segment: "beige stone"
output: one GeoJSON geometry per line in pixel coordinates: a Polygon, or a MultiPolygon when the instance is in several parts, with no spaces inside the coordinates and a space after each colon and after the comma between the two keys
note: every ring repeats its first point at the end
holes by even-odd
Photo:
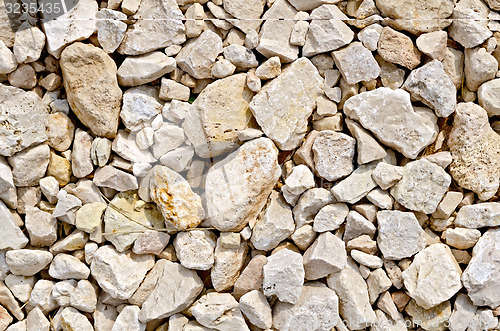
{"type": "Polygon", "coordinates": [[[381,57],[386,61],[400,65],[413,70],[420,62],[421,53],[418,50],[413,44],[412,40],[404,34],[396,31],[389,27],[385,27],[382,31],[380,37],[377,50],[381,57]]]}

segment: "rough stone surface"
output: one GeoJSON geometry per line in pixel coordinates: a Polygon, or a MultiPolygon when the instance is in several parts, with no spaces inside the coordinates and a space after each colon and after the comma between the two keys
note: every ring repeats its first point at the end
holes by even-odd
{"type": "Polygon", "coordinates": [[[354,169],[353,162],[356,140],[345,134],[336,132],[331,130],[320,131],[314,142],[312,149],[314,154],[314,159],[315,169],[318,175],[329,181],[334,181],[349,175],[354,169]]]}
{"type": "Polygon", "coordinates": [[[333,57],[337,66],[348,84],[352,85],[362,81],[369,81],[377,78],[380,74],[380,68],[370,51],[359,42],[353,42],[346,47],[333,52],[333,57]]]}
{"type": "Polygon", "coordinates": [[[467,48],[472,48],[479,45],[492,35],[492,33],[488,27],[487,19],[489,11],[486,5],[482,1],[474,0],[467,0],[465,1],[461,1],[454,7],[452,16],[453,22],[449,29],[449,36],[467,48]]]}
{"type": "Polygon", "coordinates": [[[334,272],[340,271],[345,267],[347,256],[345,248],[345,243],[340,239],[329,232],[325,232],[317,237],[315,241],[305,252],[303,256],[304,262],[305,278],[308,280],[313,280],[325,277],[334,272]]]}
{"type": "Polygon", "coordinates": [[[462,206],[456,215],[454,223],[458,226],[462,227],[469,228],[495,227],[499,225],[500,221],[500,203],[496,202],[488,202],[484,203],[478,203],[478,204],[462,206]]]}
{"type": "Polygon", "coordinates": [[[206,31],[197,38],[189,41],[182,49],[176,57],[177,65],[192,76],[197,79],[211,78],[211,69],[215,62],[217,56],[223,51],[222,42],[219,36],[213,32],[209,31],[206,31]]]}
{"type": "Polygon", "coordinates": [[[413,44],[412,40],[404,34],[394,30],[389,27],[384,27],[379,38],[377,50],[379,54],[385,61],[400,65],[409,69],[414,69],[420,62],[421,53],[418,50],[413,44]]]}
{"type": "Polygon", "coordinates": [[[275,295],[280,301],[295,304],[299,300],[303,285],[305,274],[303,264],[303,259],[301,255],[288,249],[282,249],[268,258],[268,262],[263,268],[263,289],[264,293],[267,297],[275,295]]]}
{"type": "Polygon", "coordinates": [[[478,99],[479,103],[487,112],[489,117],[496,116],[500,115],[500,96],[499,98],[500,90],[500,79],[494,79],[484,83],[479,87],[478,92],[478,99]]]}

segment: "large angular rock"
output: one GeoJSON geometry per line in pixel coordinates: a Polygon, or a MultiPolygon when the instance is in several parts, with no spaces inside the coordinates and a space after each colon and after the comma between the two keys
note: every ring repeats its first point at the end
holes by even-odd
{"type": "Polygon", "coordinates": [[[279,56],[282,62],[287,63],[295,61],[297,59],[299,50],[298,46],[290,44],[290,36],[293,30],[295,23],[294,19],[297,12],[289,2],[285,0],[276,0],[273,4],[270,9],[266,11],[262,18],[265,21],[260,30],[260,34],[259,43],[256,48],[257,51],[268,58],[275,56],[279,56]]]}
{"type": "Polygon", "coordinates": [[[332,53],[334,60],[342,75],[348,84],[352,85],[362,81],[370,81],[375,79],[379,76],[381,71],[380,67],[370,51],[360,42],[354,42],[345,47],[332,53]]]}
{"type": "Polygon", "coordinates": [[[453,10],[453,14],[452,16],[453,22],[449,29],[449,36],[466,48],[472,48],[479,45],[492,35],[492,33],[488,27],[488,21],[489,9],[481,0],[463,0],[458,2],[453,10]]]}
{"type": "Polygon", "coordinates": [[[447,174],[445,170],[436,164],[430,162],[425,159],[421,159],[407,164],[403,169],[403,178],[391,188],[390,193],[398,203],[411,210],[423,212],[427,214],[431,214],[436,210],[439,203],[448,189],[451,183],[451,177],[447,174]]]}
{"type": "Polygon", "coordinates": [[[35,144],[43,142],[47,140],[46,127],[48,123],[48,110],[42,106],[42,100],[35,92],[29,91],[27,92],[18,88],[0,84],[0,116],[2,119],[0,122],[0,155],[9,156],[35,144]]]}
{"type": "Polygon", "coordinates": [[[185,29],[182,21],[184,17],[175,0],[154,0],[141,2],[139,9],[131,18],[137,20],[126,32],[123,41],[118,49],[119,54],[134,55],[138,55],[147,53],[154,50],[167,47],[176,44],[181,44],[185,42],[186,38],[184,33],[185,29]]]}
{"type": "Polygon", "coordinates": [[[434,60],[421,67],[412,71],[408,77],[402,88],[409,92],[411,97],[422,102],[434,110],[437,116],[442,117],[447,117],[454,112],[456,104],[456,89],[450,77],[444,70],[443,64],[439,60],[434,60]]]}
{"type": "Polygon", "coordinates": [[[277,301],[273,308],[273,326],[278,330],[282,331],[305,330],[331,330],[340,321],[339,310],[339,299],[333,290],[327,288],[324,284],[317,282],[311,282],[304,285],[298,300],[295,304],[277,301]]]}
{"type": "Polygon", "coordinates": [[[154,265],[154,257],[148,254],[138,255],[131,253],[119,253],[111,245],[106,245],[101,247],[94,253],[90,268],[92,277],[96,280],[100,287],[112,297],[117,299],[124,300],[130,298],[140,285],[147,273],[154,265]]]}
{"type": "Polygon", "coordinates": [[[193,192],[187,180],[177,173],[169,168],[164,166],[156,166],[152,171],[150,182],[150,197],[157,205],[158,210],[160,210],[165,220],[166,225],[182,230],[195,227],[199,225],[205,217],[205,213],[200,196],[193,192]]]}
{"type": "Polygon", "coordinates": [[[323,81],[316,68],[307,58],[300,58],[284,69],[281,75],[268,83],[255,95],[249,106],[254,116],[266,135],[272,139],[278,146],[281,150],[290,150],[296,148],[300,143],[304,137],[307,130],[307,121],[316,105],[316,100],[322,91],[323,87],[323,81]]]}
{"type": "Polygon", "coordinates": [[[420,63],[421,53],[414,45],[412,39],[406,35],[389,27],[383,27],[377,46],[378,53],[385,61],[403,66],[411,70],[415,68],[420,63]]]}
{"type": "Polygon", "coordinates": [[[462,284],[460,278],[462,273],[460,267],[456,261],[449,247],[441,242],[430,246],[417,254],[412,263],[402,274],[404,284],[409,294],[416,302],[420,306],[426,309],[432,308],[449,299],[462,288],[462,284]]]}
{"type": "Polygon", "coordinates": [[[306,42],[302,51],[304,56],[309,57],[318,54],[323,53],[337,49],[350,43],[354,37],[354,32],[343,22],[349,18],[335,5],[327,5],[325,4],[313,10],[309,18],[312,20],[309,26],[306,38],[306,42]]]}
{"type": "Polygon", "coordinates": [[[118,124],[118,119],[122,97],[122,92],[118,85],[117,78],[117,68],[115,62],[102,50],[92,45],[80,43],[75,43],[66,48],[61,55],[60,63],[64,81],[64,85],[67,95],[68,101],[72,110],[83,124],[89,128],[96,135],[112,138],[116,135],[118,124]]]}
{"type": "Polygon", "coordinates": [[[238,139],[237,133],[248,128],[252,115],[248,107],[250,101],[252,100],[253,94],[246,85],[246,74],[239,74],[218,80],[208,85],[198,96],[190,108],[183,124],[184,131],[190,142],[194,145],[197,155],[204,158],[215,157],[232,150],[237,147],[238,139]]]}
{"type": "Polygon", "coordinates": [[[232,295],[228,293],[224,293],[210,292],[203,296],[197,301],[193,305],[191,309],[193,315],[199,323],[207,328],[218,330],[238,330],[245,331],[249,330],[244,319],[238,303],[232,295]]]}
{"type": "Polygon", "coordinates": [[[377,241],[378,246],[384,258],[391,260],[399,260],[410,257],[426,247],[426,237],[425,233],[414,214],[409,212],[394,211],[384,210],[377,213],[378,232],[377,241]]]}
{"type": "Polygon", "coordinates": [[[468,228],[472,229],[486,227],[493,227],[500,226],[500,202],[488,202],[484,203],[462,206],[456,215],[454,222],[456,226],[468,228]]]}
{"type": "Polygon", "coordinates": [[[318,237],[315,241],[305,252],[303,257],[304,261],[305,277],[308,280],[316,280],[327,276],[332,273],[340,271],[345,267],[347,259],[347,255],[344,242],[330,232],[326,232],[318,236],[318,237]]]}
{"type": "Polygon", "coordinates": [[[237,20],[231,21],[234,26],[238,28],[246,34],[253,30],[258,30],[261,23],[260,18],[264,10],[264,6],[267,1],[261,0],[253,0],[249,1],[245,0],[228,0],[223,2],[223,6],[226,11],[237,20]]]}
{"type": "MultiPolygon", "coordinates": [[[[94,0],[83,0],[70,3],[74,6],[63,14],[59,11],[55,10],[51,11],[47,10],[43,11],[44,20],[42,20],[42,27],[45,33],[47,51],[52,55],[59,58],[64,48],[68,45],[76,41],[84,40],[90,37],[96,31],[96,15],[98,11],[98,3],[94,0]]],[[[94,76],[93,80],[99,76],[94,76]]]]}
{"type": "Polygon", "coordinates": [[[297,303],[301,293],[304,281],[305,274],[303,264],[303,257],[298,253],[285,248],[275,253],[268,257],[268,261],[263,268],[263,283],[262,285],[264,294],[268,297],[275,295],[281,302],[285,302],[293,304],[297,303]]]}
{"type": "Polygon", "coordinates": [[[494,308],[500,305],[500,262],[498,244],[500,241],[500,228],[491,229],[484,233],[475,246],[473,250],[472,257],[467,267],[462,275],[462,281],[464,286],[467,290],[468,295],[472,301],[476,306],[488,306],[494,308]]]}
{"type": "Polygon", "coordinates": [[[223,232],[218,239],[216,248],[214,254],[215,262],[210,273],[213,287],[216,291],[221,292],[231,289],[235,283],[244,265],[248,251],[248,246],[247,242],[241,239],[240,234],[231,232],[223,232]]]}
{"type": "Polygon", "coordinates": [[[145,84],[153,81],[176,69],[175,59],[167,56],[161,52],[157,51],[133,57],[133,56],[126,57],[122,64],[120,66],[117,71],[119,83],[123,86],[135,86],[145,84]]]}
{"type": "Polygon", "coordinates": [[[199,79],[211,78],[211,71],[212,67],[215,63],[217,57],[223,50],[221,38],[215,33],[209,30],[203,33],[197,38],[189,40],[182,48],[176,57],[176,61],[178,66],[193,77],[199,79]]]}
{"type": "Polygon", "coordinates": [[[330,130],[324,130],[319,132],[319,133],[313,144],[312,149],[314,157],[315,170],[319,176],[329,181],[334,181],[349,175],[354,169],[353,161],[355,150],[355,139],[345,134],[330,130]]]}
{"type": "Polygon", "coordinates": [[[96,24],[97,32],[97,38],[102,49],[107,53],[112,53],[118,48],[122,41],[124,37],[127,30],[127,24],[123,21],[127,19],[127,17],[124,13],[114,10],[103,8],[96,15],[97,20],[96,24]]]}
{"type": "Polygon", "coordinates": [[[240,231],[247,225],[249,221],[255,219],[264,206],[271,191],[280,176],[281,172],[277,158],[277,149],[269,138],[259,138],[245,143],[237,150],[211,167],[206,176],[205,193],[208,219],[215,228],[221,231],[240,231]]]}
{"type": "Polygon", "coordinates": [[[494,79],[484,83],[479,87],[477,97],[478,95],[478,101],[481,106],[486,110],[489,116],[500,116],[500,79],[494,79]]]}
{"type": "Polygon", "coordinates": [[[435,115],[429,111],[421,109],[413,109],[410,99],[410,94],[400,89],[393,90],[393,89],[383,87],[370,91],[361,93],[348,99],[345,103],[343,108],[347,116],[360,122],[363,127],[369,130],[383,143],[388,146],[392,147],[404,155],[409,158],[416,158],[423,149],[434,141],[437,135],[438,128],[436,123],[437,119],[435,115]]]}
{"type": "Polygon", "coordinates": [[[163,319],[190,307],[203,288],[203,283],[195,271],[186,268],[177,263],[166,260],[159,276],[154,289],[143,304],[139,316],[139,320],[145,323],[155,319],[163,319]]]}
{"type": "Polygon", "coordinates": [[[461,103],[457,105],[452,129],[449,136],[448,145],[452,154],[453,160],[449,167],[450,173],[458,185],[466,189],[474,191],[478,196],[480,200],[487,200],[494,196],[498,190],[500,182],[500,135],[491,129],[486,111],[475,103],[461,103]]]}
{"type": "Polygon", "coordinates": [[[376,184],[372,177],[372,174],[377,163],[371,163],[369,164],[361,165],[346,178],[342,180],[333,186],[331,191],[335,198],[339,202],[345,202],[353,204],[360,200],[376,187],[376,184]]]}
{"type": "Polygon", "coordinates": [[[443,0],[415,1],[406,1],[402,2],[398,0],[376,0],[377,7],[385,17],[391,17],[390,24],[399,30],[402,29],[417,35],[422,33],[440,30],[448,26],[452,22],[448,19],[453,11],[455,4],[455,0],[443,0]]]}
{"type": "Polygon", "coordinates": [[[162,112],[163,104],[159,98],[159,90],[157,87],[149,86],[138,86],[140,87],[129,88],[123,95],[123,101],[122,108],[120,112],[120,117],[122,120],[125,127],[132,131],[138,131],[144,126],[143,122],[149,121],[153,117],[162,112]]]}
{"type": "Polygon", "coordinates": [[[179,232],[175,237],[173,243],[177,257],[182,265],[188,269],[203,270],[209,270],[214,265],[214,249],[216,245],[217,237],[212,231],[206,230],[194,230],[192,231],[179,232]]]}
{"type": "Polygon", "coordinates": [[[38,185],[40,180],[44,176],[48,166],[50,157],[50,147],[46,144],[42,144],[26,149],[10,157],[8,161],[12,169],[12,175],[14,184],[19,187],[32,186],[38,185]]]}

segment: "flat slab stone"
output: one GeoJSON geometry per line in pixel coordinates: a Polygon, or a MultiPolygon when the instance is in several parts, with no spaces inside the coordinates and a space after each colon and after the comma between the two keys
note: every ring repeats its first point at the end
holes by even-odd
{"type": "Polygon", "coordinates": [[[265,85],[254,97],[249,105],[250,109],[266,135],[274,141],[281,150],[290,150],[296,148],[304,137],[307,130],[307,121],[316,105],[316,99],[322,93],[323,85],[323,81],[316,68],[308,58],[300,58],[284,69],[280,75],[265,85]]]}
{"type": "Polygon", "coordinates": [[[457,226],[463,227],[471,229],[486,227],[495,227],[500,225],[500,202],[488,202],[484,203],[480,203],[471,205],[464,206],[460,208],[456,215],[454,223],[457,226]]]}

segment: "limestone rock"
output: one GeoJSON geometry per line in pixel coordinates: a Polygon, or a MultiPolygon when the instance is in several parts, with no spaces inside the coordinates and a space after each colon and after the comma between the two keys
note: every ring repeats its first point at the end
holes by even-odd
{"type": "Polygon", "coordinates": [[[87,280],[80,280],[77,284],[75,290],[71,293],[70,298],[70,303],[73,307],[85,312],[91,313],[95,311],[97,303],[97,298],[96,291],[91,283],[87,280]]]}
{"type": "Polygon", "coordinates": [[[449,299],[462,288],[462,284],[460,278],[462,273],[458,264],[453,256],[449,247],[440,243],[432,245],[418,253],[415,257],[412,263],[402,274],[405,286],[408,291],[410,296],[415,300],[418,305],[426,309],[429,309],[449,299]]]}
{"type": "Polygon", "coordinates": [[[4,42],[0,40],[0,57],[1,61],[0,68],[0,73],[2,74],[6,74],[10,73],[16,69],[18,64],[15,56],[11,50],[6,46],[4,42]]]}
{"type": "MultiPolygon", "coordinates": [[[[384,27],[379,38],[377,50],[379,54],[385,61],[397,64],[407,68],[411,70],[415,68],[420,62],[421,53],[418,50],[413,44],[412,40],[404,34],[394,30],[389,27],[384,27]]],[[[396,5],[396,7],[400,7],[400,5],[396,5]]]]}
{"type": "Polygon", "coordinates": [[[307,124],[307,120],[311,114],[316,104],[316,99],[322,91],[322,80],[313,64],[306,58],[300,58],[282,71],[282,74],[264,86],[259,93],[256,94],[249,106],[254,116],[266,135],[272,139],[281,150],[291,150],[298,146],[300,142],[305,136],[307,124]]]}
{"type": "Polygon", "coordinates": [[[56,279],[87,279],[90,273],[90,269],[83,263],[75,257],[71,255],[61,253],[55,256],[49,268],[49,275],[56,279]]]}
{"type": "Polygon", "coordinates": [[[175,59],[167,56],[161,52],[157,51],[155,52],[151,52],[143,55],[126,57],[125,59],[118,69],[117,73],[118,75],[118,82],[123,86],[135,86],[145,84],[153,81],[174,70],[176,66],[175,63],[175,59]]]}
{"type": "Polygon", "coordinates": [[[105,187],[113,189],[119,191],[123,191],[134,190],[138,188],[138,183],[136,177],[129,174],[110,165],[108,165],[103,167],[96,170],[93,182],[96,186],[101,187],[105,187]]]}
{"type": "Polygon", "coordinates": [[[248,251],[248,244],[240,238],[239,233],[223,232],[217,241],[217,245],[214,254],[215,263],[211,270],[212,285],[216,291],[221,292],[230,289],[235,283],[245,262],[246,255],[248,251]]]}
{"type": "Polygon", "coordinates": [[[345,267],[347,257],[344,242],[330,232],[326,232],[317,237],[317,238],[313,244],[306,250],[303,257],[304,261],[305,278],[308,280],[313,280],[325,277],[332,273],[340,271],[345,267]]]}
{"type": "Polygon", "coordinates": [[[237,132],[248,128],[252,115],[248,107],[250,101],[251,101],[253,94],[246,86],[246,74],[238,74],[217,81],[208,85],[200,94],[192,104],[187,114],[183,125],[186,135],[195,148],[197,155],[204,158],[215,157],[232,150],[237,147],[238,139],[237,132]]]}
{"type": "Polygon", "coordinates": [[[372,161],[381,159],[386,157],[387,153],[383,147],[364,129],[357,123],[349,119],[346,119],[345,122],[351,134],[355,137],[357,145],[357,162],[359,165],[368,163],[372,161]]]}
{"type": "Polygon", "coordinates": [[[136,131],[142,128],[144,124],[142,123],[148,121],[161,112],[163,106],[160,101],[158,88],[150,86],[138,86],[140,87],[131,88],[126,91],[123,96],[123,103],[120,116],[126,128],[132,131],[136,131]]]}
{"type": "Polygon", "coordinates": [[[443,237],[445,238],[447,245],[460,249],[467,249],[473,247],[477,242],[481,236],[481,232],[475,229],[453,228],[455,229],[447,228],[443,233],[443,237]]]}
{"type": "Polygon", "coordinates": [[[331,190],[335,198],[339,202],[354,203],[360,200],[376,187],[376,184],[372,177],[373,171],[376,165],[375,163],[368,163],[370,164],[361,165],[346,178],[334,185],[331,190]]]}
{"type": "Polygon", "coordinates": [[[12,168],[12,175],[14,184],[18,187],[32,186],[37,185],[42,177],[44,177],[49,163],[50,155],[50,147],[46,144],[41,144],[36,146],[26,149],[12,156],[8,159],[9,163],[12,168]]]}
{"type": "Polygon", "coordinates": [[[339,299],[334,291],[328,288],[324,284],[317,282],[311,282],[304,285],[296,303],[292,304],[280,301],[277,301],[273,308],[273,325],[277,330],[286,331],[298,330],[302,328],[309,330],[330,330],[340,321],[339,310],[339,299]]]}
{"type": "Polygon", "coordinates": [[[303,285],[305,274],[303,264],[303,259],[301,255],[288,249],[283,249],[268,257],[268,262],[263,268],[263,292],[267,297],[275,295],[282,302],[294,304],[299,300],[303,285]]]}
{"type": "MultiPolygon", "coordinates": [[[[87,39],[95,32],[96,26],[96,22],[95,18],[98,11],[98,3],[94,0],[83,0],[76,3],[71,3],[73,7],[63,14],[54,10],[50,12],[44,10],[44,20],[42,20],[42,25],[46,38],[46,47],[48,52],[55,57],[59,58],[64,48],[68,45],[76,41],[87,39]]],[[[100,76],[95,74],[92,81],[95,83],[95,78],[100,76]]]]}
{"type": "Polygon", "coordinates": [[[193,315],[200,324],[208,328],[218,330],[249,330],[245,322],[237,301],[228,293],[220,293],[212,292],[206,294],[193,304],[191,310],[193,315]]]}
{"type": "Polygon", "coordinates": [[[390,192],[397,202],[411,210],[423,212],[427,214],[433,213],[446,192],[451,182],[451,177],[439,166],[424,159],[410,162],[403,169],[403,178],[391,188],[390,192]]]}
{"type": "Polygon", "coordinates": [[[477,306],[489,306],[492,308],[497,307],[500,303],[500,297],[499,288],[500,279],[498,271],[500,267],[498,256],[498,241],[500,237],[500,229],[489,229],[479,240],[473,250],[472,258],[462,276],[462,281],[472,302],[477,306]]]}
{"type": "Polygon", "coordinates": [[[476,0],[468,0],[464,1],[460,1],[453,10],[453,14],[452,16],[453,22],[449,30],[449,36],[466,48],[472,48],[479,45],[492,35],[492,33],[488,27],[488,22],[487,18],[489,13],[489,9],[482,1],[476,0]]]}
{"type": "Polygon", "coordinates": [[[11,272],[16,275],[25,276],[32,276],[34,275],[43,269],[52,261],[53,255],[49,252],[41,250],[25,249],[21,249],[17,250],[10,250],[6,252],[6,258],[5,260],[11,272]]]}
{"type": "Polygon", "coordinates": [[[97,20],[96,24],[97,34],[97,38],[100,45],[106,53],[112,53],[118,48],[124,37],[127,29],[127,25],[124,21],[127,17],[124,13],[106,8],[102,8],[96,15],[97,20]]]}
{"type": "Polygon", "coordinates": [[[245,143],[236,151],[210,168],[207,174],[205,188],[205,192],[207,204],[207,215],[212,225],[220,231],[238,231],[244,228],[248,222],[256,217],[263,207],[281,172],[277,162],[277,150],[272,141],[266,138],[259,138],[245,143]],[[238,187],[238,191],[233,191],[233,187],[238,187]]]}
{"type": "Polygon", "coordinates": [[[0,124],[0,155],[6,156],[10,156],[35,144],[43,142],[47,140],[46,129],[48,111],[43,107],[41,99],[35,92],[30,91],[26,92],[17,88],[0,84],[0,115],[2,118],[2,124],[0,124]]]}
{"type": "Polygon", "coordinates": [[[433,109],[438,117],[447,117],[454,112],[456,104],[456,89],[451,79],[445,71],[441,62],[437,60],[433,60],[425,65],[411,72],[403,86],[403,88],[410,93],[411,97],[420,101],[433,109]]]}
{"type": "Polygon", "coordinates": [[[239,69],[244,69],[255,68],[258,66],[258,62],[253,52],[244,46],[239,45],[235,44],[230,45],[225,47],[223,51],[224,58],[228,60],[239,69]]]}
{"type": "Polygon", "coordinates": [[[189,183],[180,175],[169,168],[162,166],[156,166],[152,171],[152,175],[150,181],[150,195],[165,219],[166,224],[169,224],[178,229],[182,230],[198,226],[205,217],[205,212],[202,205],[201,198],[191,190],[189,183]]]}
{"type": "Polygon", "coordinates": [[[48,115],[47,132],[48,139],[47,143],[53,148],[58,151],[62,152],[68,150],[72,142],[73,142],[75,126],[74,125],[67,115],[61,112],[57,112],[48,115]]]}
{"type": "Polygon", "coordinates": [[[327,205],[320,209],[314,218],[314,223],[313,228],[315,232],[320,232],[333,231],[339,228],[345,220],[348,214],[349,210],[347,205],[343,203],[336,203],[327,205]]]}
{"type": "Polygon", "coordinates": [[[305,225],[313,222],[315,216],[319,211],[319,210],[327,205],[335,202],[335,199],[331,192],[326,189],[322,188],[313,188],[306,191],[300,198],[293,210],[293,214],[294,218],[297,228],[301,227],[305,225]]]}
{"type": "Polygon", "coordinates": [[[261,16],[264,10],[265,1],[261,0],[244,1],[242,0],[229,0],[222,3],[225,10],[237,20],[231,22],[234,25],[246,34],[253,30],[258,30],[261,22],[258,20],[261,16]]]}
{"type": "Polygon", "coordinates": [[[63,309],[60,316],[61,320],[60,322],[63,327],[63,329],[66,328],[70,330],[92,331],[93,327],[85,315],[79,313],[76,309],[71,307],[68,307],[63,309]]]}
{"type": "Polygon", "coordinates": [[[111,245],[106,245],[99,248],[94,254],[90,269],[92,277],[96,280],[100,287],[102,289],[116,299],[129,299],[139,286],[143,280],[148,270],[152,268],[154,264],[154,257],[151,255],[136,255],[132,253],[118,253],[111,245]]]}
{"type": "Polygon", "coordinates": [[[377,78],[380,74],[380,68],[378,64],[370,51],[359,42],[354,42],[345,47],[332,53],[334,60],[342,75],[348,84],[352,85],[362,81],[369,81],[377,78]]]}
{"type": "Polygon", "coordinates": [[[111,331],[144,331],[146,328],[146,324],[139,321],[138,317],[140,310],[140,308],[136,306],[127,306],[122,309],[120,313],[117,317],[111,331]]]}
{"type": "Polygon", "coordinates": [[[466,206],[462,206],[456,215],[455,219],[454,224],[461,227],[471,228],[494,227],[500,225],[500,202],[487,202],[485,203],[480,203],[466,206]]]}
{"type": "Polygon", "coordinates": [[[472,49],[466,49],[464,53],[465,53],[464,69],[467,88],[471,91],[477,91],[481,84],[494,78],[498,69],[498,62],[493,55],[489,54],[484,48],[474,48],[472,49]]]}
{"type": "Polygon", "coordinates": [[[190,40],[184,45],[182,49],[176,57],[176,61],[178,66],[193,77],[199,79],[211,78],[211,69],[215,62],[218,55],[223,51],[221,38],[218,35],[211,31],[206,31],[198,37],[190,40]]]}
{"type": "Polygon", "coordinates": [[[499,188],[500,180],[500,135],[490,128],[486,111],[476,104],[470,103],[461,103],[457,105],[452,129],[449,136],[448,145],[452,154],[453,160],[449,168],[450,173],[458,185],[466,189],[474,191],[481,200],[487,200],[494,196],[499,188]]]}
{"type": "Polygon", "coordinates": [[[307,33],[306,40],[303,50],[303,56],[309,57],[317,54],[335,50],[350,43],[354,37],[354,33],[343,21],[349,18],[335,5],[325,4],[313,10],[310,15],[311,22],[307,33]]]}
{"type": "Polygon", "coordinates": [[[190,306],[203,289],[203,283],[195,271],[185,268],[179,264],[170,261],[166,261],[154,289],[143,304],[139,316],[139,320],[145,323],[152,320],[165,318],[182,311],[190,306]]]}
{"type": "Polygon", "coordinates": [[[151,230],[147,230],[140,234],[134,243],[133,249],[132,251],[137,254],[153,254],[158,255],[164,250],[167,245],[169,241],[170,237],[167,233],[159,231],[151,230]]]}
{"type": "Polygon", "coordinates": [[[190,88],[173,80],[169,80],[162,77],[161,83],[161,87],[159,97],[163,100],[175,100],[188,101],[190,97],[190,88]]]}
{"type": "MultiPolygon", "coordinates": [[[[75,43],[66,48],[61,55],[60,63],[63,76],[65,89],[68,97],[68,101],[72,110],[83,124],[91,130],[95,135],[113,138],[116,134],[118,123],[118,118],[122,96],[122,92],[118,85],[116,73],[117,71],[115,62],[103,50],[91,45],[80,43],[75,43]]],[[[79,5],[83,5],[80,1],[79,5]]]]}
{"type": "Polygon", "coordinates": [[[208,230],[192,230],[194,231],[183,232],[179,232],[175,237],[173,244],[175,248],[176,255],[182,265],[188,269],[203,270],[209,270],[214,265],[214,250],[216,246],[217,238],[213,232],[208,230]]]}
{"type": "Polygon", "coordinates": [[[414,214],[409,212],[393,211],[388,210],[377,212],[378,231],[377,244],[385,259],[395,260],[399,260],[412,256],[426,247],[426,236],[417,219],[414,214]]]}
{"type": "Polygon", "coordinates": [[[23,24],[16,33],[13,51],[18,63],[28,63],[36,61],[40,58],[41,53],[45,45],[45,34],[37,27],[29,27],[28,23],[23,23],[23,24]]]}
{"type": "Polygon", "coordinates": [[[77,129],[74,136],[72,153],[71,158],[72,172],[75,177],[81,178],[85,177],[91,173],[94,169],[91,157],[92,137],[89,132],[77,129]]]}
{"type": "Polygon", "coordinates": [[[273,79],[281,74],[281,62],[279,56],[275,56],[270,58],[264,62],[256,69],[255,74],[257,77],[263,80],[273,79]]]}
{"type": "Polygon", "coordinates": [[[95,203],[86,204],[81,207],[76,213],[76,221],[75,226],[80,230],[90,233],[94,232],[101,224],[101,217],[107,206],[107,204],[99,202],[93,202],[95,203]]]}
{"type": "Polygon", "coordinates": [[[410,300],[410,302],[406,305],[405,310],[407,314],[411,317],[412,322],[421,327],[422,329],[430,331],[442,331],[446,330],[446,323],[449,319],[451,315],[451,306],[450,301],[446,301],[434,307],[429,309],[425,309],[417,304],[414,300],[410,300]]]}
{"type": "Polygon", "coordinates": [[[184,43],[186,39],[184,33],[185,29],[182,21],[184,17],[177,4],[174,0],[156,0],[141,2],[138,10],[131,18],[137,20],[126,32],[123,41],[117,50],[120,54],[133,55],[138,55],[147,53],[154,50],[167,47],[171,45],[184,43]]]}
{"type": "Polygon", "coordinates": [[[272,191],[270,197],[270,202],[253,227],[251,241],[253,245],[256,249],[267,251],[275,248],[280,243],[291,235],[295,231],[295,226],[291,210],[282,197],[276,191],[272,191]]]}
{"type": "Polygon", "coordinates": [[[372,269],[377,269],[382,267],[383,263],[382,259],[377,256],[373,255],[354,249],[352,250],[351,251],[351,255],[352,259],[360,264],[360,265],[365,266],[372,269]]]}
{"type": "Polygon", "coordinates": [[[314,154],[314,159],[316,172],[322,177],[329,181],[333,181],[349,175],[354,170],[353,162],[355,147],[355,139],[345,134],[329,130],[320,131],[314,142],[312,149],[314,154]]]}
{"type": "Polygon", "coordinates": [[[55,218],[49,213],[41,210],[35,207],[30,209],[26,210],[25,225],[30,237],[30,244],[38,247],[49,246],[53,244],[57,239],[57,222],[55,218]]]}
{"type": "Polygon", "coordinates": [[[500,115],[500,79],[494,79],[484,83],[479,87],[478,92],[478,99],[479,103],[487,112],[489,117],[496,116],[500,115]]]}
{"type": "Polygon", "coordinates": [[[381,87],[371,91],[361,93],[348,99],[344,105],[344,110],[347,116],[360,122],[363,127],[371,131],[380,141],[386,145],[394,148],[407,157],[412,158],[416,158],[421,150],[434,141],[437,135],[436,117],[427,110],[413,109],[410,100],[410,95],[405,91],[398,89],[394,90],[385,87],[381,87]],[[393,118],[390,124],[386,122],[386,118],[393,118]]]}

